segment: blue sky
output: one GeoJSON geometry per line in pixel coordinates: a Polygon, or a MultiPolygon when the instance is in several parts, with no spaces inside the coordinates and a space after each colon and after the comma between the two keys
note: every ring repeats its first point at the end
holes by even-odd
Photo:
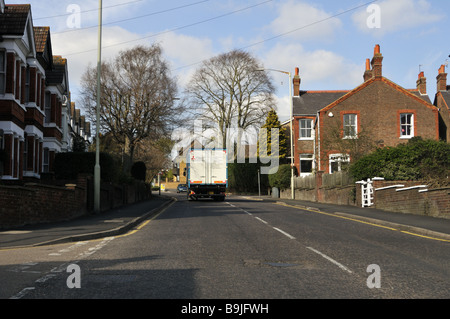
{"type": "MultiPolygon", "coordinates": [[[[177,77],[181,94],[184,86],[201,61],[234,49],[248,50],[268,68],[294,72],[296,67],[300,67],[301,88],[307,90],[326,90],[351,89],[362,83],[366,58],[372,58],[374,46],[380,44],[383,57],[383,75],[405,88],[415,88],[419,70],[424,71],[427,79],[429,97],[433,100],[436,89],[437,69],[449,60],[450,48],[450,6],[448,0],[344,0],[340,1],[278,0],[176,0],[168,1],[146,0],[103,0],[103,59],[109,59],[122,50],[138,44],[161,43],[165,57],[170,62],[172,74],[177,77]],[[370,27],[367,21],[381,24],[370,27]]],[[[73,99],[77,102],[80,77],[89,64],[96,65],[97,43],[98,0],[5,0],[7,4],[30,2],[35,26],[51,26],[53,54],[65,56],[69,62],[70,83],[73,99]]],[[[281,120],[286,120],[289,114],[288,101],[289,88],[287,75],[270,72],[277,89],[278,111],[281,120]]]]}

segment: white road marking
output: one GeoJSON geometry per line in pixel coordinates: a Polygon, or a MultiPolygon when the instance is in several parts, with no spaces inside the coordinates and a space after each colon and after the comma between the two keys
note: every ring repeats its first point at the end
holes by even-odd
{"type": "Polygon", "coordinates": [[[280,229],[275,227],[272,228],[283,234],[289,238],[291,239],[295,239],[295,237],[280,229]]]}
{"type": "Polygon", "coordinates": [[[329,261],[336,265],[343,270],[351,274],[353,272],[345,266],[341,264],[335,260],[328,256],[315,249],[311,247],[307,247],[307,248],[323,257],[329,261]]]}

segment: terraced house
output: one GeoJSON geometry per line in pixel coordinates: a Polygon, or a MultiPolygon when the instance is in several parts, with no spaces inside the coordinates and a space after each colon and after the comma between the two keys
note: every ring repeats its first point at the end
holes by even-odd
{"type": "Polygon", "coordinates": [[[75,126],[82,123],[71,121],[74,111],[71,106],[67,64],[67,60],[59,56],[54,56],[52,51],[50,27],[34,27],[32,19],[31,6],[27,4],[21,5],[9,5],[0,0],[0,149],[2,153],[0,160],[0,175],[2,180],[21,180],[25,178],[40,179],[43,172],[51,172],[54,157],[57,152],[70,151],[72,140],[79,130],[75,126]]]}
{"type": "Polygon", "coordinates": [[[376,147],[393,146],[406,142],[411,138],[419,136],[425,139],[439,139],[439,115],[438,108],[432,104],[427,93],[426,79],[422,71],[419,75],[414,89],[406,89],[388,79],[383,76],[382,67],[383,56],[379,45],[375,45],[373,59],[367,59],[362,84],[351,90],[343,91],[309,91],[300,89],[301,80],[298,67],[293,80],[294,129],[295,155],[295,164],[301,176],[309,175],[316,171],[331,173],[339,171],[353,159],[376,147]]]}

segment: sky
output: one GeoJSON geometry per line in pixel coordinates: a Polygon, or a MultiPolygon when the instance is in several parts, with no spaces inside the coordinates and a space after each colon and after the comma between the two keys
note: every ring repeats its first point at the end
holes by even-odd
{"type": "MultiPolygon", "coordinates": [[[[158,43],[162,46],[164,58],[168,61],[172,76],[176,77],[180,95],[192,75],[203,61],[234,49],[241,49],[249,52],[267,68],[294,73],[297,66],[300,70],[301,90],[350,90],[362,84],[366,58],[372,58],[375,45],[379,43],[383,57],[383,75],[389,79],[407,89],[415,88],[419,72],[423,71],[427,79],[428,94],[433,102],[436,89],[436,78],[439,67],[449,62],[450,48],[450,4],[448,0],[343,0],[339,1],[323,0],[316,1],[302,0],[175,0],[168,1],[147,0],[102,0],[102,59],[111,59],[120,51],[137,45],[158,43]]],[[[96,65],[98,48],[98,16],[99,0],[5,0],[7,4],[31,4],[34,26],[51,26],[53,54],[67,57],[72,98],[82,110],[79,87],[81,77],[87,67],[96,65]]],[[[281,121],[289,120],[289,77],[284,73],[269,71],[276,88],[277,112],[281,121]]]]}

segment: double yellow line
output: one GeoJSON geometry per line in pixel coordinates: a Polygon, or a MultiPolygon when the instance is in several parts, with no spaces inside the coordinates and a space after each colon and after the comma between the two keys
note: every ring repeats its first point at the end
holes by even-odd
{"type": "Polygon", "coordinates": [[[444,242],[450,242],[450,240],[441,238],[424,235],[396,228],[375,223],[376,222],[370,222],[359,219],[353,217],[343,216],[344,213],[328,213],[318,210],[314,209],[310,209],[306,207],[301,207],[280,202],[278,202],[275,204],[287,207],[295,208],[301,210],[312,212],[320,214],[334,217],[353,221],[369,225],[386,229],[394,231],[399,231],[399,232],[418,237],[444,242]]]}

